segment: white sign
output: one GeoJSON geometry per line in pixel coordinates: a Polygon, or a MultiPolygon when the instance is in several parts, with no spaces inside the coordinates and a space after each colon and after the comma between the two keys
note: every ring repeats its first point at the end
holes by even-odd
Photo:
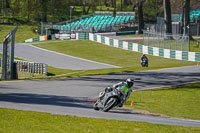
{"type": "Polygon", "coordinates": [[[62,40],[70,40],[70,34],[60,34],[60,37],[58,37],[62,40]]]}
{"type": "Polygon", "coordinates": [[[76,39],[76,34],[71,34],[71,39],[76,39]]]}

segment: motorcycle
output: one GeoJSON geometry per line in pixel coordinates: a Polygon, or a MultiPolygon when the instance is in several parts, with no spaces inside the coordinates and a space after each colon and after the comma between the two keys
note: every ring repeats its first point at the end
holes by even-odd
{"type": "Polygon", "coordinates": [[[145,57],[143,60],[142,58],[141,65],[143,67],[148,67],[148,61],[145,57]]]}
{"type": "Polygon", "coordinates": [[[112,88],[107,89],[105,92],[100,92],[99,97],[93,107],[94,107],[94,110],[102,110],[102,111],[106,112],[113,108],[114,107],[115,107],[119,105],[124,101],[125,97],[125,95],[120,90],[112,88]]]}

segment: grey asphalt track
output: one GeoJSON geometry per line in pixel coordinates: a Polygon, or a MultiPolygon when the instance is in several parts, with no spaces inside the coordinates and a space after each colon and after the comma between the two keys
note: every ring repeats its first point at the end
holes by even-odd
{"type": "MultiPolygon", "coordinates": [[[[15,57],[16,57],[31,61],[38,63],[45,63],[49,66],[52,66],[58,68],[64,69],[79,70],[95,69],[114,68],[120,68],[117,66],[115,66],[107,64],[97,62],[84,59],[71,56],[47,50],[32,46],[31,44],[19,44],[15,45],[15,57]]],[[[2,45],[0,45],[0,51],[2,54],[2,45]]]]}
{"type": "Polygon", "coordinates": [[[52,79],[29,81],[18,81],[0,82],[0,107],[10,108],[22,110],[28,110],[42,112],[46,112],[54,114],[72,115],[84,117],[100,118],[120,120],[134,121],[138,121],[159,124],[175,125],[188,126],[200,127],[200,121],[189,120],[172,118],[159,116],[160,115],[143,114],[139,112],[117,108],[105,113],[106,112],[97,111],[93,110],[92,106],[100,91],[104,90],[105,87],[113,85],[113,84],[124,80],[127,78],[134,78],[135,82],[134,89],[136,90],[157,88],[162,86],[162,87],[198,81],[200,80],[200,67],[194,66],[189,66],[187,67],[166,69],[160,70],[137,72],[103,75],[87,76],[74,78],[52,79]]]}

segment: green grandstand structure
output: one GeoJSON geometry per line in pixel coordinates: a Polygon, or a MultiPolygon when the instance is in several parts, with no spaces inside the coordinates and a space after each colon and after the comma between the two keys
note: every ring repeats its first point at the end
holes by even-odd
{"type": "Polygon", "coordinates": [[[112,12],[95,12],[95,13],[89,16],[77,18],[77,19],[61,22],[53,25],[53,29],[58,30],[61,32],[68,33],[87,32],[91,32],[95,33],[102,32],[108,32],[118,30],[119,27],[129,27],[132,25],[133,25],[135,18],[135,13],[133,12],[117,12],[116,16],[113,16],[112,12]]]}

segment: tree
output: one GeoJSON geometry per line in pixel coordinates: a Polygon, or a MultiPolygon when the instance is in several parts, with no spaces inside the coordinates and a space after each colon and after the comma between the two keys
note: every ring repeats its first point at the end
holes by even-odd
{"type": "Polygon", "coordinates": [[[124,6],[125,4],[126,6],[130,5],[131,1],[132,0],[124,0],[123,4],[124,2],[124,6]]]}
{"type": "Polygon", "coordinates": [[[121,12],[123,9],[123,0],[121,0],[121,12]]]}
{"type": "MultiPolygon", "coordinates": [[[[99,1],[92,0],[88,0],[88,7],[86,11],[86,14],[89,14],[90,9],[92,8],[93,13],[94,12],[96,8],[96,6],[98,2],[99,1]]],[[[104,1],[104,5],[105,3],[107,1],[104,1]]]]}
{"type": "Polygon", "coordinates": [[[131,0],[130,3],[131,1],[133,11],[135,11],[136,6],[137,8],[138,22],[138,33],[141,34],[143,33],[144,27],[143,11],[143,0],[131,0]]]}
{"type": "Polygon", "coordinates": [[[10,4],[9,0],[6,0],[6,8],[10,8],[10,4]]]}
{"type": "Polygon", "coordinates": [[[182,18],[183,32],[184,35],[189,35],[191,39],[191,35],[189,33],[190,19],[190,0],[183,0],[183,11],[182,18]]]}
{"type": "Polygon", "coordinates": [[[27,0],[27,22],[31,21],[30,20],[30,16],[31,8],[31,0],[27,0]]]}
{"type": "Polygon", "coordinates": [[[48,4],[47,0],[41,0],[40,3],[41,1],[41,6],[42,12],[41,21],[43,22],[47,22],[47,2],[48,4]]]}
{"type": "Polygon", "coordinates": [[[136,2],[137,3],[135,0],[132,0],[130,1],[132,6],[132,11],[134,12],[137,6],[136,2]]]}
{"type": "Polygon", "coordinates": [[[164,12],[164,19],[166,26],[166,33],[171,34],[172,33],[172,29],[171,14],[171,9],[170,0],[163,0],[164,12]]]}
{"type": "Polygon", "coordinates": [[[138,0],[138,4],[137,2],[138,6],[138,25],[139,23],[138,28],[138,33],[141,34],[143,33],[144,26],[143,13],[143,1],[142,0],[138,0]]]}
{"type": "Polygon", "coordinates": [[[84,0],[82,1],[83,11],[82,12],[84,16],[86,13],[86,9],[85,8],[86,4],[86,0],[84,0]]]}
{"type": "Polygon", "coordinates": [[[112,2],[112,7],[114,8],[113,15],[116,16],[116,4],[117,6],[116,1],[118,0],[111,0],[112,2]]]}

